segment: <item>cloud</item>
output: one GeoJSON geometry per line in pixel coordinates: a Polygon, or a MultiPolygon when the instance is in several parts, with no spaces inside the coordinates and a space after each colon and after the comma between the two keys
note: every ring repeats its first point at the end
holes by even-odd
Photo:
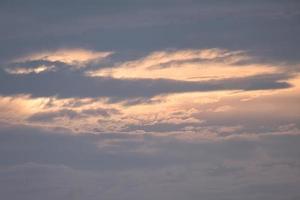
{"type": "Polygon", "coordinates": [[[36,73],[36,74],[48,71],[52,71],[55,70],[55,66],[50,66],[40,65],[42,66],[38,66],[34,68],[18,67],[11,68],[7,68],[4,70],[10,74],[25,74],[36,73]]]}
{"type": "Polygon", "coordinates": [[[300,138],[299,105],[300,99],[299,58],[299,1],[289,0],[283,1],[255,0],[251,1],[163,0],[136,0],[84,2],[80,0],[52,1],[30,0],[19,2],[2,0],[0,4],[0,129],[0,193],[2,198],[16,200],[54,199],[75,200],[121,199],[208,200],[232,200],[299,199],[300,138]]]}
{"type": "Polygon", "coordinates": [[[89,109],[83,110],[80,112],[89,116],[98,116],[109,117],[113,114],[121,114],[119,113],[121,112],[116,109],[112,109],[99,108],[95,109],[89,109]]]}
{"type": "Polygon", "coordinates": [[[293,161],[299,163],[299,136],[284,135],[278,136],[261,136],[255,139],[247,138],[235,138],[216,140],[195,140],[191,141],[177,140],[171,137],[157,137],[148,135],[110,134],[97,135],[89,134],[78,135],[58,134],[51,132],[43,132],[25,127],[4,129],[1,125],[0,144],[0,183],[5,183],[0,186],[1,194],[10,199],[37,199],[49,193],[45,198],[70,199],[78,198],[93,199],[100,198],[99,189],[101,193],[101,198],[112,199],[143,199],[147,200],[151,198],[178,199],[196,199],[200,196],[213,200],[226,197],[232,199],[261,199],[270,198],[279,199],[287,197],[293,198],[298,196],[297,188],[291,186],[299,184],[298,168],[291,167],[287,165],[271,165],[275,162],[286,163],[293,161]],[[282,188],[274,194],[273,189],[282,188]]]}
{"type": "Polygon", "coordinates": [[[31,116],[28,120],[31,121],[38,121],[42,122],[45,121],[47,122],[52,121],[56,118],[65,118],[72,119],[76,117],[79,117],[78,113],[72,110],[65,109],[63,110],[49,112],[45,112],[37,113],[31,116]]]}
{"type": "Polygon", "coordinates": [[[117,97],[121,99],[136,97],[151,97],[162,94],[166,94],[188,92],[197,92],[225,90],[253,90],[276,89],[288,88],[292,86],[285,81],[291,77],[291,75],[285,74],[271,74],[252,76],[241,78],[232,78],[207,81],[180,81],[168,79],[116,79],[104,77],[86,77],[76,72],[67,72],[59,73],[51,72],[43,74],[30,74],[27,76],[20,77],[12,75],[8,75],[2,72],[0,83],[0,94],[4,95],[23,94],[29,94],[36,97],[44,97],[57,96],[62,98],[75,97],[117,97]]]}
{"type": "MultiPolygon", "coordinates": [[[[287,78],[278,74],[271,76],[252,77],[248,80],[240,79],[202,82],[204,89],[200,91],[188,92],[180,91],[178,85],[171,84],[172,88],[168,88],[167,92],[172,91],[173,86],[177,92],[162,94],[160,89],[153,97],[149,97],[144,89],[140,89],[142,97],[130,96],[124,91],[125,96],[107,96],[99,96],[91,90],[91,97],[50,96],[37,97],[32,95],[0,96],[0,120],[14,124],[28,124],[45,129],[54,129],[58,127],[67,129],[74,133],[87,132],[93,132],[97,134],[105,132],[141,132],[166,135],[173,135],[177,137],[183,132],[188,133],[190,138],[197,137],[201,138],[212,137],[225,137],[233,135],[261,134],[261,132],[280,132],[279,127],[289,124],[294,124],[296,128],[300,126],[296,119],[299,113],[298,104],[299,94],[299,87],[296,79],[289,82],[295,86],[280,90],[267,89],[269,83],[276,82],[281,83],[281,79],[287,78]],[[245,90],[228,90],[228,87],[245,87],[245,90]],[[261,89],[256,91],[257,84],[261,89]],[[220,89],[211,88],[212,86],[220,89]],[[197,134],[201,132],[206,134],[197,134]]],[[[157,81],[157,88],[164,89],[162,83],[157,81]]],[[[140,83],[134,85],[141,86],[142,80],[140,83]]],[[[98,90],[101,85],[106,86],[99,83],[98,90]]],[[[193,89],[194,85],[188,85],[193,89]]],[[[149,85],[145,88],[149,89],[149,85]]]]}
{"type": "Polygon", "coordinates": [[[264,64],[256,63],[255,59],[251,57],[242,51],[230,51],[223,49],[214,48],[212,49],[204,49],[194,50],[190,49],[174,51],[162,51],[154,52],[144,57],[135,60],[118,63],[111,67],[107,67],[96,70],[86,71],[87,76],[97,76],[118,78],[122,79],[127,78],[159,78],[179,80],[190,81],[231,78],[243,77],[268,73],[273,73],[280,72],[280,67],[264,64]],[[239,64],[244,62],[244,65],[239,64]]]}
{"type": "Polygon", "coordinates": [[[98,59],[103,59],[112,54],[109,52],[94,52],[89,50],[79,49],[59,50],[55,52],[42,53],[23,58],[17,63],[10,63],[12,65],[0,71],[2,77],[1,81],[0,94],[6,95],[21,94],[28,94],[34,97],[44,97],[57,96],[61,98],[80,97],[108,97],[112,102],[126,99],[131,102],[137,102],[136,99],[145,99],[144,102],[148,99],[156,96],[176,93],[218,91],[223,90],[260,90],[290,88],[291,84],[287,82],[295,75],[280,68],[280,66],[257,63],[242,51],[232,51],[215,48],[213,49],[166,51],[154,52],[144,57],[131,61],[116,62],[115,66],[109,67],[101,67],[101,69],[95,71],[87,70],[70,70],[70,68],[81,66],[90,67],[91,63],[98,59]],[[240,65],[239,62],[247,60],[247,64],[240,65]],[[255,63],[250,63],[251,59],[255,63]],[[24,76],[16,76],[21,74],[24,76]]]}
{"type": "Polygon", "coordinates": [[[37,1],[31,1],[25,4],[20,4],[1,2],[1,25],[0,40],[5,48],[0,55],[0,61],[6,61],[16,57],[49,49],[83,47],[108,51],[122,51],[138,53],[146,53],[172,48],[178,49],[189,48],[221,48],[235,50],[248,50],[264,60],[294,63],[299,62],[297,39],[299,32],[298,19],[299,13],[298,9],[299,3],[293,0],[287,2],[255,1],[245,4],[229,1],[225,3],[219,2],[195,1],[184,1],[180,0],[175,3],[155,2],[144,1],[139,3],[130,0],[126,3],[118,4],[111,2],[96,2],[93,7],[89,5],[83,5],[80,1],[73,3],[71,8],[66,5],[60,5],[60,9],[57,9],[57,3],[49,3],[45,4],[37,1]]]}
{"type": "Polygon", "coordinates": [[[36,53],[13,60],[14,63],[38,61],[58,62],[64,63],[68,65],[72,65],[76,67],[81,67],[91,62],[99,62],[99,61],[104,59],[113,54],[111,53],[113,52],[99,52],[83,49],[78,49],[61,49],[54,51],[48,51],[36,53]]]}
{"type": "Polygon", "coordinates": [[[55,120],[60,120],[64,118],[68,119],[69,120],[76,120],[76,118],[82,119],[80,118],[97,117],[105,117],[105,118],[109,117],[113,114],[117,114],[121,113],[118,110],[114,109],[96,108],[98,109],[84,109],[79,111],[68,109],[63,109],[54,111],[42,112],[38,112],[34,114],[27,119],[28,120],[32,122],[52,122],[55,120]]]}

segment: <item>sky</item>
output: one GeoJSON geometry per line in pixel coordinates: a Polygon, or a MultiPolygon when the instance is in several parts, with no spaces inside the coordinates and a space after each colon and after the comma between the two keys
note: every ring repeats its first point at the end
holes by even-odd
{"type": "Polygon", "coordinates": [[[300,200],[300,36],[300,2],[296,0],[259,0],[247,1],[225,0],[101,0],[97,1],[67,0],[0,0],[0,194],[3,199],[16,200],[154,200],[270,200],[300,200]]]}

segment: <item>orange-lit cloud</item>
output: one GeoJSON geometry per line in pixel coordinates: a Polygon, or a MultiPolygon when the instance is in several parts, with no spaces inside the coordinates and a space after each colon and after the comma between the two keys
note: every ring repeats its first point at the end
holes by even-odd
{"type": "Polygon", "coordinates": [[[21,67],[7,68],[4,70],[10,74],[25,74],[36,73],[36,74],[47,71],[51,71],[55,70],[55,66],[49,66],[41,65],[33,68],[31,67],[32,68],[21,67]]]}
{"type": "MultiPolygon", "coordinates": [[[[294,76],[294,78],[286,81],[293,85],[293,87],[280,90],[243,91],[238,89],[232,90],[214,90],[210,92],[204,91],[158,94],[149,97],[144,101],[135,96],[127,97],[117,101],[111,101],[110,96],[100,97],[88,97],[83,98],[75,97],[71,98],[53,97],[36,98],[29,95],[5,96],[0,96],[1,121],[37,126],[41,128],[53,128],[60,127],[70,130],[74,133],[92,132],[97,133],[113,132],[164,134],[175,134],[186,133],[191,137],[199,132],[206,137],[215,137],[220,133],[225,135],[242,130],[231,127],[243,127],[240,123],[245,123],[249,119],[249,123],[256,123],[261,116],[280,121],[281,115],[290,123],[294,123],[294,119],[299,116],[300,111],[296,107],[296,102],[289,99],[297,99],[300,85],[298,76],[294,76]],[[235,120],[239,124],[233,125],[228,119],[235,120]],[[220,121],[229,123],[222,126],[217,125],[220,121]],[[286,106],[283,101],[291,103],[286,106]],[[269,113],[278,113],[275,116],[269,113]]],[[[231,78],[242,78],[256,75],[278,73],[282,71],[280,65],[253,62],[252,58],[242,51],[231,51],[219,49],[205,49],[198,50],[162,51],[152,53],[145,57],[136,60],[118,63],[110,68],[105,68],[95,71],[88,71],[87,75],[129,79],[150,78],[154,80],[159,78],[189,81],[231,78]]],[[[95,52],[84,50],[61,50],[54,52],[50,52],[33,55],[25,59],[59,61],[71,64],[78,64],[104,58],[110,55],[110,52],[95,52]]],[[[14,74],[40,73],[44,71],[56,69],[48,66],[42,66],[34,68],[11,68],[6,72],[14,74]]],[[[83,78],[96,80],[98,78],[85,77],[83,78]]]]}
{"type": "MultiPolygon", "coordinates": [[[[165,134],[172,135],[174,134],[181,138],[185,138],[187,133],[191,137],[199,138],[208,137],[206,138],[216,137],[219,132],[226,134],[237,131],[236,129],[224,128],[235,126],[230,120],[237,122],[236,126],[240,125],[238,120],[245,120],[249,119],[249,123],[254,123],[264,117],[266,125],[273,120],[280,122],[282,117],[286,120],[292,120],[299,117],[300,110],[297,107],[297,99],[299,99],[299,86],[293,88],[277,91],[250,91],[246,92],[234,91],[206,92],[199,92],[176,94],[153,97],[152,102],[130,105],[126,105],[126,100],[114,103],[108,102],[106,98],[72,98],[60,99],[55,97],[47,98],[33,98],[29,96],[2,96],[0,99],[1,121],[17,124],[24,124],[47,129],[52,128],[62,127],[76,133],[92,132],[95,133],[118,132],[131,133],[149,133],[157,135],[165,134]],[[229,124],[226,126],[214,127],[220,120],[229,124]],[[169,130],[168,133],[162,131],[169,130]]],[[[293,81],[294,85],[300,79],[294,79],[293,81]]]]}
{"type": "Polygon", "coordinates": [[[58,61],[61,62],[71,65],[82,66],[87,63],[97,61],[99,61],[111,55],[112,55],[113,52],[102,52],[94,51],[83,49],[58,49],[60,50],[52,51],[46,51],[38,53],[31,54],[14,60],[14,62],[22,62],[38,60],[42,60],[54,62],[58,61]]]}
{"type": "Polygon", "coordinates": [[[247,62],[252,58],[242,51],[229,51],[221,49],[203,49],[201,50],[191,50],[169,51],[161,51],[152,53],[149,55],[140,59],[117,64],[113,67],[87,72],[87,75],[92,76],[107,76],[115,78],[149,78],[153,79],[158,78],[172,79],[188,81],[193,81],[228,78],[243,77],[261,74],[272,73],[280,71],[278,67],[265,64],[254,64],[247,62]],[[245,64],[237,64],[240,63],[245,62],[245,64]]]}

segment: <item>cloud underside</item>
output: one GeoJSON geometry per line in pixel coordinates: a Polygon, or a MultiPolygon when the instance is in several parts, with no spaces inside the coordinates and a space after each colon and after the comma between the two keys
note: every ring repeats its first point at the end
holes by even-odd
{"type": "MultiPolygon", "coordinates": [[[[152,52],[148,55],[133,59],[119,61],[109,52],[94,51],[83,49],[74,49],[50,51],[43,53],[35,54],[15,60],[4,69],[0,71],[0,107],[4,111],[0,116],[0,120],[10,123],[37,126],[43,129],[65,129],[73,133],[88,132],[99,133],[108,132],[143,132],[161,134],[194,133],[205,130],[200,136],[206,138],[209,131],[215,136],[228,136],[249,131],[256,131],[250,128],[251,125],[256,127],[260,114],[269,115],[269,105],[264,109],[264,104],[267,100],[256,102],[250,100],[266,95],[270,95],[277,99],[276,93],[283,95],[285,100],[294,95],[299,86],[297,73],[287,70],[285,66],[279,63],[261,63],[243,51],[231,51],[223,49],[214,48],[212,49],[190,49],[152,52]],[[260,111],[253,112],[243,107],[260,107],[260,111]],[[233,117],[228,122],[228,115],[237,116],[239,112],[243,113],[243,117],[233,117]],[[224,126],[224,131],[219,132],[220,127],[224,126]]],[[[286,119],[282,125],[298,126],[293,117],[297,114],[297,109],[292,110],[294,103],[286,110],[280,101],[273,101],[277,112],[285,113],[286,119]]],[[[270,121],[265,125],[273,131],[279,128],[272,125],[271,121],[278,121],[274,116],[270,116],[270,121]]]]}
{"type": "Polygon", "coordinates": [[[2,95],[29,94],[35,97],[43,97],[56,96],[64,98],[73,97],[113,97],[120,98],[145,97],[152,97],[157,95],[174,93],[210,91],[227,90],[254,90],[281,89],[291,87],[291,85],[285,80],[292,77],[285,74],[271,74],[254,76],[243,78],[236,78],[219,80],[203,81],[182,81],[163,79],[115,79],[106,77],[96,78],[88,78],[75,73],[71,74],[49,73],[48,74],[31,76],[12,76],[2,75],[1,82],[0,91],[2,95]]]}
{"type": "MultiPolygon", "coordinates": [[[[0,192],[3,199],[85,199],[89,200],[108,199],[173,199],[206,199],[210,200],[223,199],[244,200],[263,199],[299,199],[299,142],[299,77],[297,36],[299,31],[297,6],[291,6],[290,0],[286,5],[249,3],[243,5],[236,3],[223,3],[224,7],[191,4],[192,0],[181,3],[150,9],[142,3],[122,13],[119,9],[111,9],[112,3],[89,9],[89,15],[84,15],[83,3],[69,10],[69,6],[59,10],[49,3],[43,17],[38,17],[37,7],[29,2],[30,17],[20,9],[1,13],[0,23],[5,21],[0,34],[0,40],[5,48],[0,54],[0,192]],[[45,16],[55,14],[55,24],[45,16]],[[111,10],[102,15],[98,8],[111,10]],[[5,33],[14,30],[9,36],[5,33]],[[14,14],[7,18],[8,13],[14,14]]],[[[152,1],[151,6],[157,6],[162,1],[152,1]]],[[[0,6],[11,10],[13,4],[0,6]]]]}
{"type": "Polygon", "coordinates": [[[55,198],[71,200],[75,198],[92,200],[101,198],[112,199],[140,199],[147,200],[153,198],[171,200],[184,198],[193,200],[202,197],[213,200],[225,197],[232,199],[261,199],[270,198],[278,200],[285,198],[294,199],[298,197],[299,173],[299,135],[271,136],[261,136],[255,139],[238,138],[210,141],[185,141],[177,140],[171,137],[157,137],[149,135],[101,134],[67,135],[56,134],[52,132],[43,132],[24,127],[14,128],[2,128],[0,136],[0,156],[7,159],[0,159],[0,174],[0,190],[2,195],[11,199],[35,199],[42,198],[48,200],[55,198]]]}
{"type": "Polygon", "coordinates": [[[200,92],[227,90],[261,90],[289,88],[292,85],[287,81],[294,76],[279,65],[274,65],[258,63],[255,59],[250,56],[243,51],[231,51],[223,49],[214,48],[212,49],[202,49],[194,50],[190,49],[173,51],[158,51],[137,59],[119,62],[105,59],[112,56],[112,52],[100,52],[83,49],[65,49],[33,54],[29,56],[25,56],[15,60],[0,72],[1,79],[0,94],[5,95],[28,94],[34,97],[45,97],[56,96],[61,98],[76,97],[108,97],[116,99],[137,98],[150,98],[155,96],[175,93],[200,92]]]}
{"type": "Polygon", "coordinates": [[[166,0],[108,0],[88,2],[79,0],[73,1],[42,1],[38,0],[14,1],[0,1],[0,198],[6,200],[192,200],[300,200],[299,186],[300,182],[300,64],[300,34],[299,15],[300,1],[292,0],[281,1],[259,0],[248,1],[166,0]]]}

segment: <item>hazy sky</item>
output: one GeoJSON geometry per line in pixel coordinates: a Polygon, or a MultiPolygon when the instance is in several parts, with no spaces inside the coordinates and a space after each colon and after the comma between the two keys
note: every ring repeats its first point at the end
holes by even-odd
{"type": "Polygon", "coordinates": [[[257,0],[247,1],[225,0],[106,0],[90,1],[68,0],[0,0],[0,199],[17,200],[200,200],[300,200],[300,60],[300,0],[257,0]]]}

